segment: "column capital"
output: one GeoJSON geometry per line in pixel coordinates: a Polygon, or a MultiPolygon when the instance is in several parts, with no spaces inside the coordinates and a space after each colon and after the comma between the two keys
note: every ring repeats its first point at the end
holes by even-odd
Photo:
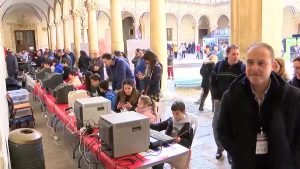
{"type": "Polygon", "coordinates": [[[67,22],[72,18],[68,15],[64,15],[66,16],[63,16],[62,21],[63,23],[67,22]]]}
{"type": "Polygon", "coordinates": [[[55,23],[49,23],[49,28],[51,29],[55,29],[56,26],[55,23]]]}
{"type": "Polygon", "coordinates": [[[54,21],[55,26],[59,25],[63,22],[61,20],[57,19],[54,21]]]}
{"type": "Polygon", "coordinates": [[[88,10],[98,10],[100,7],[100,5],[98,1],[100,0],[87,0],[86,2],[86,6],[88,10]]]}
{"type": "Polygon", "coordinates": [[[84,16],[84,12],[83,9],[73,9],[72,14],[73,14],[73,18],[79,18],[83,16],[84,16]]]}

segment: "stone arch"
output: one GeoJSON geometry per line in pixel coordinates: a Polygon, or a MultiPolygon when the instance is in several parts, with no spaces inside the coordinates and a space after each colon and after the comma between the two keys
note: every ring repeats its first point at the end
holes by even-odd
{"type": "Polygon", "coordinates": [[[170,42],[174,43],[178,41],[178,18],[175,14],[171,13],[167,13],[166,15],[166,19],[167,33],[167,41],[170,42]]]}
{"type": "Polygon", "coordinates": [[[181,19],[181,26],[179,31],[182,33],[180,33],[181,37],[180,38],[181,42],[195,42],[195,34],[196,24],[195,18],[190,14],[185,14],[181,19]]]}
{"type": "Polygon", "coordinates": [[[70,0],[63,0],[62,5],[62,12],[63,16],[69,16],[70,14],[70,10],[72,10],[72,8],[70,0]]]}
{"type": "Polygon", "coordinates": [[[141,26],[140,25],[141,29],[141,34],[143,39],[150,39],[150,12],[144,12],[139,18],[139,19],[141,26]]]}
{"type": "Polygon", "coordinates": [[[298,9],[294,6],[287,6],[283,8],[283,18],[284,18],[282,27],[283,37],[283,38],[287,38],[292,36],[294,34],[298,34],[299,30],[299,22],[298,17],[300,13],[298,9]]]}
{"type": "Polygon", "coordinates": [[[211,27],[210,29],[210,25],[211,25],[209,17],[206,15],[202,15],[199,19],[198,24],[199,34],[199,38],[200,40],[204,38],[206,36],[207,36],[210,31],[211,27]]]}
{"type": "Polygon", "coordinates": [[[98,28],[98,38],[99,50],[103,53],[110,52],[111,50],[111,34],[110,21],[110,17],[108,13],[104,11],[101,10],[98,14],[97,26],[98,28]]]}
{"type": "Polygon", "coordinates": [[[62,10],[61,5],[58,0],[55,5],[54,14],[56,22],[61,21],[62,14],[62,10]]]}
{"type": "Polygon", "coordinates": [[[230,24],[229,18],[225,15],[221,15],[218,19],[217,24],[218,28],[217,26],[218,29],[230,28],[229,22],[230,24]]]}
{"type": "Polygon", "coordinates": [[[135,18],[136,18],[134,14],[128,11],[122,11],[122,20],[126,19],[124,18],[132,17],[132,18],[135,24],[136,21],[135,18]]]}

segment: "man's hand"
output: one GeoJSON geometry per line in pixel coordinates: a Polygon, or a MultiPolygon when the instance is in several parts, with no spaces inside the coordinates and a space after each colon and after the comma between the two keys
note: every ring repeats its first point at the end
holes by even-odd
{"type": "Polygon", "coordinates": [[[181,141],[181,138],[177,136],[175,138],[175,142],[178,143],[181,141]]]}
{"type": "Polygon", "coordinates": [[[98,71],[100,67],[98,66],[94,66],[94,71],[98,71]]]}
{"type": "Polygon", "coordinates": [[[146,77],[145,76],[143,73],[139,72],[135,75],[139,78],[138,79],[142,80],[146,77]]]}

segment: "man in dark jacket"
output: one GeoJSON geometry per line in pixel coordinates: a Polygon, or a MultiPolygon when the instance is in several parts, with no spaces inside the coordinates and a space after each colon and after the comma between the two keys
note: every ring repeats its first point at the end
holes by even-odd
{"type": "MultiPolygon", "coordinates": [[[[233,45],[232,45],[227,48],[226,52],[227,56],[224,60],[218,62],[215,66],[212,74],[211,81],[211,92],[212,98],[214,101],[214,115],[212,124],[215,141],[217,145],[218,149],[216,155],[216,159],[220,160],[223,156],[223,154],[222,153],[224,149],[218,138],[217,133],[216,135],[217,121],[218,117],[219,117],[221,101],[223,94],[229,87],[232,81],[237,77],[244,72],[245,66],[240,60],[239,62],[239,50],[237,46],[233,45]]],[[[230,156],[228,153],[228,158],[230,164],[231,160],[230,156]]]]}
{"type": "Polygon", "coordinates": [[[81,50],[80,53],[80,57],[78,61],[78,68],[79,68],[81,72],[85,73],[88,69],[91,61],[91,58],[87,55],[85,51],[81,50]]]}
{"type": "Polygon", "coordinates": [[[92,52],[92,57],[89,68],[87,69],[90,71],[95,74],[96,73],[100,76],[101,80],[105,80],[104,77],[105,79],[104,74],[104,66],[102,58],[99,56],[97,51],[93,51],[95,52],[92,52]]]}
{"type": "Polygon", "coordinates": [[[133,80],[135,79],[133,73],[130,68],[129,65],[123,58],[115,57],[110,54],[106,53],[107,54],[103,54],[102,58],[104,63],[108,69],[107,70],[112,79],[112,89],[115,90],[120,90],[122,87],[123,80],[128,78],[133,80]]]}
{"type": "Polygon", "coordinates": [[[247,52],[246,64],[246,74],[242,74],[232,83],[230,87],[223,95],[220,114],[217,127],[217,134],[222,144],[225,148],[232,156],[232,169],[300,169],[300,111],[300,90],[289,85],[272,71],[272,64],[274,57],[274,51],[270,45],[263,43],[251,45],[247,52]]]}
{"type": "Polygon", "coordinates": [[[71,59],[71,63],[70,64],[71,66],[69,67],[74,67],[75,61],[75,56],[73,52],[72,52],[67,48],[64,50],[65,54],[69,55],[71,59]]]}
{"type": "Polygon", "coordinates": [[[6,59],[5,57],[6,62],[8,77],[10,77],[16,79],[17,79],[18,69],[18,64],[17,59],[15,55],[13,55],[12,51],[8,51],[7,54],[6,59]]]}
{"type": "Polygon", "coordinates": [[[300,89],[300,57],[296,57],[293,61],[294,74],[295,74],[292,80],[289,81],[289,84],[295,87],[300,89]]]}

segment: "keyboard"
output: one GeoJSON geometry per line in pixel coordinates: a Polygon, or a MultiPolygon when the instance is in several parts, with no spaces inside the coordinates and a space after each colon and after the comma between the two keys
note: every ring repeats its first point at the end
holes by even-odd
{"type": "Polygon", "coordinates": [[[166,144],[172,143],[174,140],[174,138],[167,135],[161,132],[155,130],[151,130],[150,128],[150,146],[148,147],[153,148],[155,148],[163,145],[166,144]]]}

